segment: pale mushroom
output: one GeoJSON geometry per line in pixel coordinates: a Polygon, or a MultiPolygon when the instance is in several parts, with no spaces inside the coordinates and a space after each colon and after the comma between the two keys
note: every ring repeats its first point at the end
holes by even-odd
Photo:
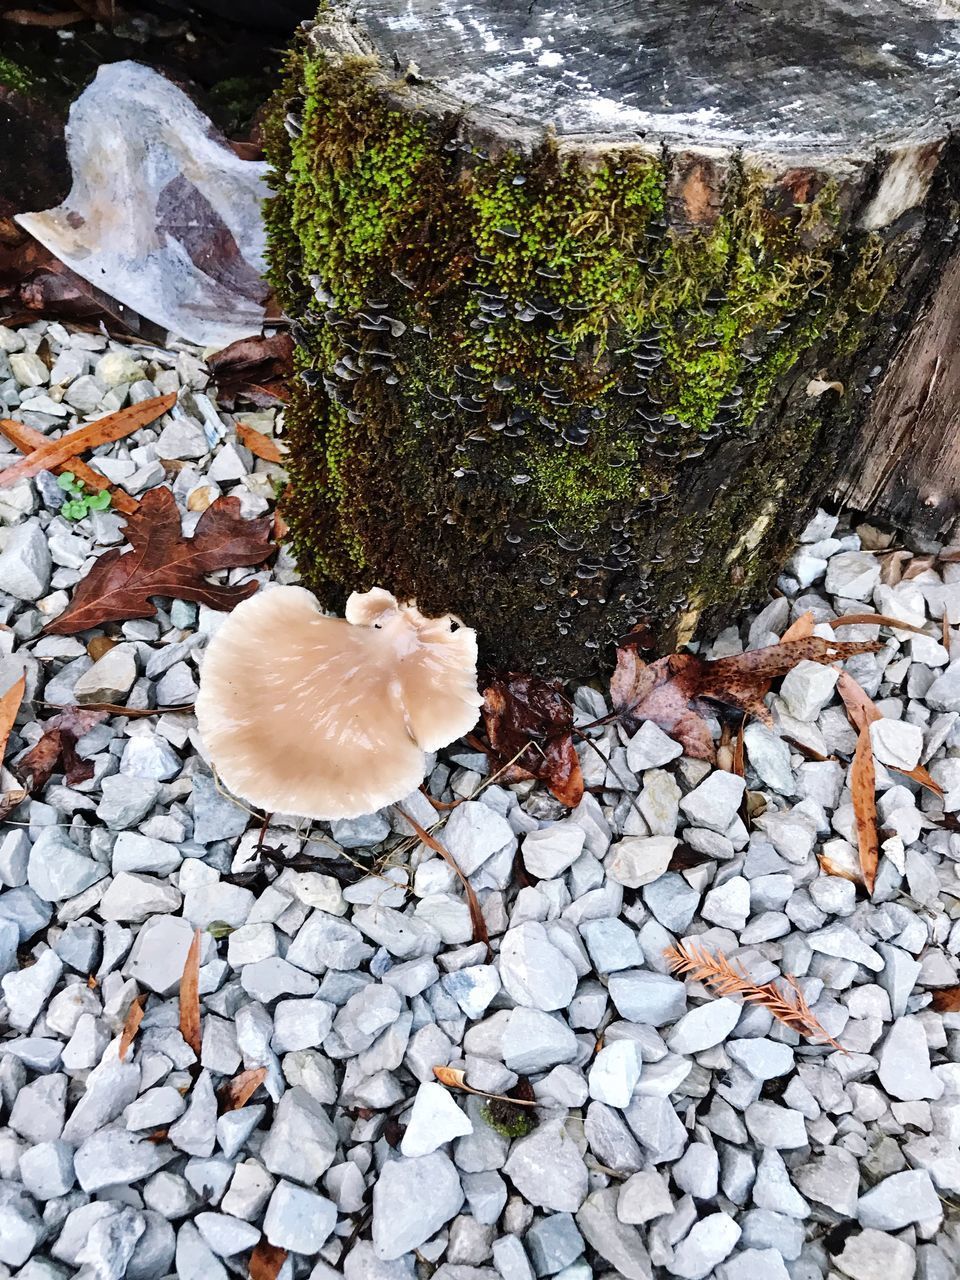
{"type": "Polygon", "coordinates": [[[313,594],[300,587],[283,586],[263,591],[243,602],[227,617],[206,648],[196,709],[200,731],[213,765],[226,787],[240,798],[264,810],[324,819],[358,817],[400,800],[419,785],[425,773],[425,753],[447,745],[474,727],[482,700],[476,681],[477,642],[475,632],[449,615],[428,619],[412,604],[401,604],[388,592],[378,588],[349,596],[344,619],[323,615],[313,594]]]}

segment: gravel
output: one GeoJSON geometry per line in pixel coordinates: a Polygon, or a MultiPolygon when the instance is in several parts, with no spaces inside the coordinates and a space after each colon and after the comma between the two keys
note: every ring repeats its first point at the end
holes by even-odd
{"type": "MultiPolygon", "coordinates": [[[[24,671],[29,693],[11,737],[7,768],[38,741],[51,703],[104,702],[139,709],[182,707],[138,719],[113,714],[77,743],[93,777],[70,786],[60,773],[11,814],[0,838],[0,1279],[57,1280],[69,1269],[100,1280],[242,1275],[260,1238],[289,1253],[282,1280],[409,1280],[435,1266],[438,1280],[679,1276],[717,1280],[944,1280],[960,1272],[960,1244],[947,1209],[960,1190],[960,1014],[934,1010],[933,995],[958,984],[960,834],[960,569],[949,560],[926,559],[901,583],[871,535],[821,511],[810,524],[769,605],[700,647],[710,657],[768,643],[809,608],[823,636],[838,615],[874,610],[926,628],[844,627],[838,638],[881,636],[884,648],[846,664],[882,712],[872,728],[882,857],[872,899],[860,888],[849,770],[856,741],[836,691],[838,668],[802,661],[767,697],[773,724],[747,724],[744,778],[690,757],[651,721],[630,736],[605,723],[606,700],[592,685],[572,691],[577,712],[599,751],[582,755],[591,790],[571,813],[535,784],[491,781],[484,756],[460,743],[439,754],[426,783],[441,812],[417,791],[403,805],[436,832],[477,890],[491,945],[476,944],[457,877],[390,810],[326,826],[275,814],[261,842],[259,821],[218,787],[205,761],[190,708],[204,646],[219,619],[204,607],[159,599],[157,617],[107,628],[114,645],[92,660],[81,637],[42,637],[94,557],[123,543],[115,513],[66,521],[55,479],[44,474],[3,493],[0,578],[0,694],[24,671]],[[841,1051],[802,1037],[761,1008],[669,974],[663,949],[687,939],[726,955],[759,983],[790,973],[841,1051]],[[199,1058],[179,1033],[178,986],[195,928],[201,931],[199,1058]],[[480,1094],[506,1095],[519,1084],[535,1108],[511,1108],[436,1081],[436,1066],[452,1066],[480,1094]],[[243,1108],[223,1111],[222,1085],[245,1070],[261,1082],[243,1108]],[[121,1060],[120,1034],[137,997],[144,1018],[121,1060]],[[942,798],[904,773],[920,764],[945,791],[942,798]]],[[[91,459],[137,493],[167,475],[189,529],[190,495],[208,486],[238,497],[246,516],[270,511],[279,470],[237,445],[232,415],[217,412],[199,352],[139,347],[41,322],[0,335],[11,373],[0,381],[0,416],[41,418],[50,433],[160,388],[184,387],[178,411],[91,459]]],[[[239,417],[268,435],[283,428],[278,410],[244,409],[239,417]]],[[[285,552],[272,567],[230,580],[296,581],[285,552]]]]}

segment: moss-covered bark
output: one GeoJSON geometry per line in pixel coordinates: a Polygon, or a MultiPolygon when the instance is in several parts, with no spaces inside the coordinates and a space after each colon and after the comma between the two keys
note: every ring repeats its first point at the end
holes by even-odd
{"type": "Polygon", "coordinates": [[[610,643],[642,619],[681,633],[705,610],[755,595],[777,565],[795,526],[826,486],[832,451],[849,445],[858,395],[806,395],[808,377],[819,369],[859,390],[889,335],[888,316],[905,305],[904,268],[919,274],[916,220],[882,234],[855,230],[856,198],[813,169],[776,180],[733,157],[718,184],[718,207],[693,214],[677,157],[638,148],[575,153],[548,136],[530,149],[487,141],[456,115],[417,110],[404,80],[390,80],[373,60],[331,58],[305,37],[294,53],[268,129],[276,192],[268,212],[273,271],[299,340],[300,377],[289,417],[291,487],[285,508],[303,578],[332,606],[349,591],[380,583],[431,612],[453,610],[478,629],[491,662],[583,671],[610,656],[610,643]]]}

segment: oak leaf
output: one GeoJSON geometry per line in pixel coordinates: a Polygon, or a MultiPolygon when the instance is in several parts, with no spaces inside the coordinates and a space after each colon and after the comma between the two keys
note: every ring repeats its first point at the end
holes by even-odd
{"type": "Polygon", "coordinates": [[[715,762],[715,746],[704,716],[718,705],[753,716],[768,726],[773,724],[771,715],[763,700],[771,680],[784,676],[803,659],[828,664],[881,647],[879,642],[839,642],[811,636],[784,642],[734,656],[709,661],[691,653],[674,653],[649,664],[640,659],[635,646],[627,644],[618,649],[617,665],[610,684],[612,702],[621,724],[632,734],[644,720],[651,720],[680,743],[688,756],[715,762]]]}
{"type": "Polygon", "coordinates": [[[548,682],[534,676],[510,672],[493,679],[484,691],[483,720],[491,746],[505,767],[499,778],[506,783],[532,778],[542,781],[557,799],[572,808],[579,804],[584,792],[584,782],[579,759],[573,743],[573,709],[559,682],[548,682]]]}
{"type": "Polygon", "coordinates": [[[236,586],[214,585],[205,576],[221,569],[262,564],[276,549],[270,537],[271,519],[268,515],[249,520],[241,518],[239,500],[233,497],[218,498],[202,515],[191,538],[182,536],[179,512],[171,490],[161,486],[145,494],[137,511],[127,518],[127,537],[132,550],[115,549],[100,557],[77,588],[71,606],[45,628],[49,634],[71,634],[112,621],[156,616],[151,596],[191,600],[226,612],[258,590],[257,581],[236,586]]]}

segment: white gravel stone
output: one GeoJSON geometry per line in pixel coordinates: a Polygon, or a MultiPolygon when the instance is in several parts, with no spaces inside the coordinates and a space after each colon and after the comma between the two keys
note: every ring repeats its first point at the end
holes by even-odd
{"type": "Polygon", "coordinates": [[[724,833],[736,816],[744,794],[745,786],[744,780],[733,773],[718,770],[713,772],[680,802],[680,806],[692,824],[724,833]]]}
{"type": "Polygon", "coordinates": [[[529,833],[524,837],[521,848],[524,864],[530,873],[542,879],[552,879],[564,873],[577,859],[583,850],[585,835],[583,829],[569,822],[559,822],[529,833]]]}
{"type": "Polygon", "coordinates": [[[449,1091],[438,1083],[427,1082],[420,1084],[400,1147],[402,1154],[408,1158],[427,1155],[454,1139],[473,1132],[473,1125],[469,1118],[457,1105],[449,1091]]]}
{"type": "Polygon", "coordinates": [[[839,673],[836,667],[806,660],[802,660],[785,675],[780,688],[779,696],[787,713],[798,721],[814,722],[834,694],[839,673]]]}
{"type": "Polygon", "coordinates": [[[736,1221],[726,1213],[715,1213],[699,1220],[675,1251],[672,1262],[667,1264],[667,1271],[685,1280],[703,1280],[732,1252],[742,1233],[736,1221]]]}
{"type": "Polygon", "coordinates": [[[21,601],[38,601],[47,593],[50,584],[52,564],[47,540],[39,524],[31,520],[8,529],[0,542],[0,582],[3,592],[21,601]]]}
{"type": "Polygon", "coordinates": [[[542,1122],[531,1134],[515,1141],[503,1169],[514,1185],[529,1202],[547,1210],[576,1213],[586,1196],[588,1188],[588,1171],[576,1143],[567,1131],[563,1119],[542,1122]]]}
{"type": "Polygon", "coordinates": [[[464,1194],[456,1168],[446,1155],[438,1151],[415,1159],[401,1158],[386,1161],[374,1186],[372,1232],[373,1253],[381,1260],[393,1260],[420,1246],[455,1216],[463,1204],[464,1194]]]}
{"type": "Polygon", "coordinates": [[[627,744],[627,765],[635,773],[662,766],[682,755],[684,750],[681,745],[670,737],[651,720],[645,720],[627,744]]]}
{"type": "Polygon", "coordinates": [[[911,770],[919,763],[923,747],[923,732],[920,726],[901,720],[883,718],[870,724],[869,729],[874,755],[879,762],[885,765],[904,770],[911,770]]]}
{"type": "Polygon", "coordinates": [[[503,939],[500,952],[500,977],[504,988],[516,1003],[545,1011],[567,1007],[577,987],[577,972],[570,960],[551,942],[543,925],[538,922],[530,921],[508,930],[503,939]]]}
{"type": "Polygon", "coordinates": [[[333,1232],[337,1221],[337,1207],[328,1199],[300,1186],[281,1180],[276,1186],[270,1199],[264,1220],[264,1233],[272,1245],[301,1254],[316,1254],[333,1232]]]}
{"type": "Polygon", "coordinates": [[[667,1038],[668,1045],[675,1054],[695,1054],[722,1042],[738,1023],[744,1007],[734,999],[723,997],[700,1005],[686,1013],[674,1026],[667,1038]]]}
{"type": "Polygon", "coordinates": [[[597,1053],[588,1075],[589,1096],[599,1101],[620,1108],[628,1106],[641,1073],[641,1057],[638,1045],[633,1040],[619,1040],[606,1045],[597,1053]]]}

